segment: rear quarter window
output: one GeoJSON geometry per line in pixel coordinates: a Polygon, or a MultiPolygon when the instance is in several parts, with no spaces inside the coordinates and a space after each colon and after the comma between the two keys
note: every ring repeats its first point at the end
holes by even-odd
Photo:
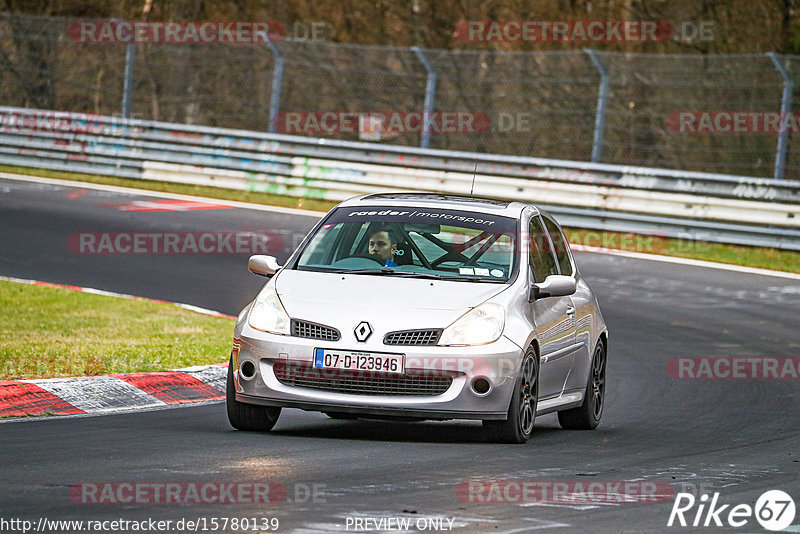
{"type": "Polygon", "coordinates": [[[562,232],[555,222],[546,217],[543,217],[546,226],[554,249],[560,270],[563,275],[571,276],[574,274],[568,251],[569,244],[564,237],[562,232]]]}
{"type": "Polygon", "coordinates": [[[540,218],[536,216],[531,218],[529,226],[529,261],[535,282],[543,282],[549,275],[558,274],[558,270],[555,258],[552,251],[548,234],[543,226],[540,218]]]}

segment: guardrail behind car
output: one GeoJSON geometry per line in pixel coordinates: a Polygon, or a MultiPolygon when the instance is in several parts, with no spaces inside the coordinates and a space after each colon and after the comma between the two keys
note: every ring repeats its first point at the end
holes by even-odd
{"type": "Polygon", "coordinates": [[[800,182],[793,181],[523,157],[425,149],[370,143],[361,143],[83,114],[0,106],[0,154],[5,164],[266,192],[302,197],[341,200],[357,194],[401,189],[467,194],[474,188],[474,195],[531,201],[548,208],[566,226],[800,250],[800,182]]]}

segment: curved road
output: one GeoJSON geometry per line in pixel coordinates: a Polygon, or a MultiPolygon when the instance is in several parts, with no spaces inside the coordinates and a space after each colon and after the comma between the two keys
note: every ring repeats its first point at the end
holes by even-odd
{"type": "MultiPolygon", "coordinates": [[[[676,380],[667,375],[667,360],[676,357],[735,356],[797,356],[800,345],[800,281],[597,254],[578,254],[579,267],[597,293],[611,332],[606,410],[602,424],[595,432],[561,431],[554,415],[538,418],[535,438],[523,446],[485,444],[478,422],[396,423],[331,420],[320,414],[285,409],[275,430],[267,435],[232,431],[222,403],[97,417],[65,417],[0,424],[0,518],[103,519],[280,518],[279,532],[335,532],[376,525],[356,520],[388,518],[438,519],[460,532],[588,531],[603,532],[665,532],[676,491],[720,492],[720,504],[751,504],[767,489],[783,489],[800,503],[800,380],[676,380]],[[85,504],[69,488],[85,482],[277,482],[287,489],[287,499],[270,504],[85,504]],[[626,481],[651,482],[670,491],[657,503],[608,503],[474,502],[458,493],[459,483],[474,479],[504,481],[626,481]]],[[[188,303],[236,315],[263,282],[245,269],[248,254],[96,255],[70,252],[68,237],[79,232],[277,231],[287,244],[277,255],[284,260],[296,235],[301,235],[315,222],[313,217],[244,209],[165,211],[122,211],[159,200],[149,196],[0,179],[0,275],[74,284],[188,303]]],[[[753,518],[742,531],[763,531],[753,518]]]]}

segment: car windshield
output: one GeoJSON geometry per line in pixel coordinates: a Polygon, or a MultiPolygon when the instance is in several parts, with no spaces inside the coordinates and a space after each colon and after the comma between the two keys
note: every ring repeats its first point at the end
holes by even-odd
{"type": "Polygon", "coordinates": [[[340,208],[331,213],[308,241],[296,264],[296,269],[392,276],[398,276],[501,283],[507,282],[514,273],[517,219],[488,214],[454,210],[426,208],[381,207],[340,208]]]}

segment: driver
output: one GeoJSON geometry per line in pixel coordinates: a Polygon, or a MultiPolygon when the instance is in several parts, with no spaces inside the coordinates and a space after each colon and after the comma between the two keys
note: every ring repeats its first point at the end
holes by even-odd
{"type": "Polygon", "coordinates": [[[378,227],[369,235],[369,254],[377,256],[386,267],[397,267],[397,263],[394,260],[394,256],[397,251],[397,239],[394,231],[385,227],[378,227]]]}

